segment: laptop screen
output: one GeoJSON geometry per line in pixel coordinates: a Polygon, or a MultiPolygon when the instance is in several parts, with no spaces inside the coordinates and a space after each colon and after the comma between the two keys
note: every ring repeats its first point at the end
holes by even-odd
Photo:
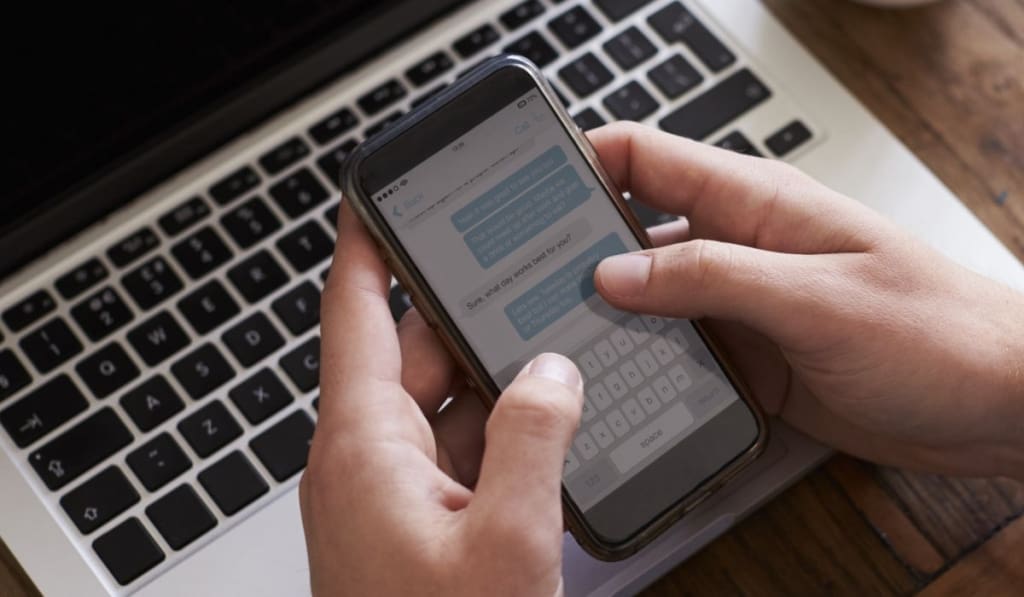
{"type": "MultiPolygon", "coordinates": [[[[230,0],[214,2],[184,0],[176,2],[39,4],[18,13],[18,21],[9,23],[5,54],[12,69],[5,72],[5,103],[13,99],[4,122],[4,172],[0,179],[0,236],[42,211],[52,210],[72,189],[79,189],[185,126],[192,124],[250,89],[253,81],[282,71],[302,56],[311,54],[352,30],[367,27],[372,16],[384,14],[424,20],[425,4],[436,14],[456,2],[451,0],[423,3],[419,0],[230,0]]],[[[401,33],[390,29],[391,18],[372,23],[374,39],[386,40],[401,33]]],[[[335,74],[346,69],[357,51],[339,52],[335,74]]],[[[221,143],[240,131],[225,131],[221,143]]],[[[404,30],[415,29],[416,23],[404,22],[404,30]]],[[[359,49],[371,49],[364,40],[359,49]]]]}

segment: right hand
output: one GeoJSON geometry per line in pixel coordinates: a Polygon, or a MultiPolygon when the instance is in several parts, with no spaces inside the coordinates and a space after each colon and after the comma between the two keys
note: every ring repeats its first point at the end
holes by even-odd
{"type": "Polygon", "coordinates": [[[953,474],[1024,476],[1024,296],[951,262],[864,206],[829,189],[784,163],[742,156],[632,124],[614,124],[589,133],[605,167],[620,189],[653,208],[688,218],[692,240],[604,260],[595,274],[597,288],[608,302],[622,309],[666,316],[710,319],[709,325],[766,411],[839,450],[881,463],[953,474]]]}

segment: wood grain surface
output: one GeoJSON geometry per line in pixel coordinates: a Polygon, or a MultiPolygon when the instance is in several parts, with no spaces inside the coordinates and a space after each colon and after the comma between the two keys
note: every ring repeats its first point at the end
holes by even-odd
{"type": "MultiPolygon", "coordinates": [[[[648,595],[902,595],[920,592],[929,597],[972,595],[1024,595],[1024,484],[998,479],[956,479],[877,467],[843,456],[837,457],[648,589],[648,595]]],[[[1024,258],[1024,0],[950,0],[911,10],[881,10],[842,0],[765,0],[766,5],[800,41],[930,168],[1020,258],[1024,258]]]]}
{"type": "MultiPolygon", "coordinates": [[[[1022,595],[1024,584],[1024,485],[1000,479],[957,479],[891,470],[839,455],[646,590],[649,595],[904,595],[919,592],[928,597],[960,595],[1022,595]]],[[[1018,257],[1024,258],[1024,0],[951,0],[909,10],[879,10],[840,0],[765,0],[766,5],[801,42],[972,209],[1018,257]]],[[[32,595],[0,543],[0,596],[32,595]]]]}

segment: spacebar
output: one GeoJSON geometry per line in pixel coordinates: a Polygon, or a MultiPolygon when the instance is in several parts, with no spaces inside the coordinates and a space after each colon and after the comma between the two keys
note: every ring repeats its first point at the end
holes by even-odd
{"type": "Polygon", "coordinates": [[[620,474],[624,474],[650,455],[665,445],[693,423],[694,419],[690,413],[682,403],[677,402],[671,408],[656,419],[640,430],[611,452],[610,457],[620,474]]]}
{"type": "Polygon", "coordinates": [[[742,69],[724,80],[708,91],[668,115],[659,121],[659,127],[668,132],[697,140],[701,140],[767,99],[771,96],[771,92],[749,69],[742,69]]]}

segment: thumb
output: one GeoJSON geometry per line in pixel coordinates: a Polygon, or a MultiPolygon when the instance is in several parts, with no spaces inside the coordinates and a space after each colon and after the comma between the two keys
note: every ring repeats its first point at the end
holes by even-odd
{"type": "Polygon", "coordinates": [[[605,300],[620,309],[663,316],[692,319],[711,318],[740,322],[782,343],[800,336],[809,322],[815,321],[829,301],[823,300],[837,289],[835,277],[843,268],[842,260],[855,257],[851,254],[804,255],[773,252],[746,246],[701,239],[635,253],[613,256],[602,261],[595,271],[595,285],[605,300]]]}
{"type": "Polygon", "coordinates": [[[561,483],[565,455],[578,426],[583,401],[583,383],[577,368],[568,358],[556,354],[544,353],[532,360],[502,394],[489,417],[485,433],[485,449],[473,502],[489,520],[501,519],[511,521],[520,526],[551,525],[560,538],[562,530],[561,509],[561,483]]]}

